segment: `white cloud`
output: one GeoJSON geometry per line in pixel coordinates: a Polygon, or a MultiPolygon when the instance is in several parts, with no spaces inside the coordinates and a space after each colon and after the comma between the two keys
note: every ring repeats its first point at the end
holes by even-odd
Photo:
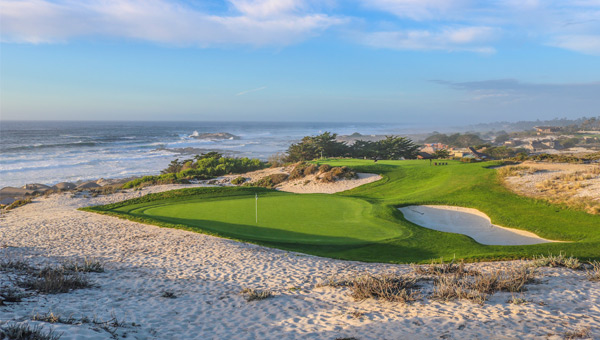
{"type": "MultiPolygon", "coordinates": [[[[537,44],[544,44],[588,54],[599,55],[598,39],[600,39],[600,0],[575,0],[571,1],[553,0],[544,1],[538,0],[507,0],[484,2],[465,0],[359,0],[364,7],[388,13],[400,18],[403,32],[411,31],[410,27],[417,27],[422,31],[424,24],[435,28],[440,25],[453,26],[453,25],[494,27],[503,32],[507,38],[528,39],[537,44]]],[[[427,45],[429,36],[425,35],[420,45],[427,45]]],[[[414,45],[418,42],[412,40],[399,45],[414,45]]],[[[465,40],[469,41],[468,32],[459,32],[465,36],[465,40]]],[[[460,35],[454,38],[460,42],[460,35]]],[[[431,27],[425,30],[432,31],[431,27]]]]}
{"type": "Polygon", "coordinates": [[[302,0],[262,0],[258,1],[240,0],[231,0],[233,13],[220,15],[208,14],[186,6],[165,0],[92,0],[84,1],[62,0],[55,2],[43,0],[26,0],[22,1],[2,0],[0,4],[2,11],[1,27],[2,31],[2,41],[35,43],[67,41],[74,38],[90,36],[113,36],[137,39],[169,44],[207,46],[225,44],[274,45],[286,45],[308,37],[331,26],[343,23],[345,19],[318,13],[300,13],[295,10],[303,6],[302,0]]]}
{"type": "Polygon", "coordinates": [[[548,45],[559,47],[570,50],[586,54],[600,56],[600,35],[567,35],[563,36],[558,36],[553,39],[548,45]]]}
{"type": "Polygon", "coordinates": [[[461,27],[457,28],[446,28],[440,31],[418,30],[374,32],[359,35],[359,38],[365,44],[373,47],[403,50],[436,50],[459,51],[468,51],[480,53],[495,53],[494,48],[484,45],[488,40],[492,39],[495,33],[495,29],[488,27],[461,27]]]}
{"type": "Polygon", "coordinates": [[[391,13],[399,17],[417,20],[440,19],[445,16],[447,16],[465,6],[466,1],[462,0],[362,0],[363,4],[366,8],[371,8],[391,13]]]}

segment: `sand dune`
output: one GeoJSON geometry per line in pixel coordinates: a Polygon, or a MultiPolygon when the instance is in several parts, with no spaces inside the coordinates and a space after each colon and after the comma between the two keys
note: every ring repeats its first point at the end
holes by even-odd
{"type": "MultiPolygon", "coordinates": [[[[98,287],[65,294],[31,296],[23,302],[0,307],[0,321],[28,321],[33,314],[52,312],[59,315],[109,320],[113,317],[126,323],[115,331],[118,338],[140,339],[330,339],[354,337],[358,339],[539,339],[562,339],[566,332],[583,327],[590,327],[592,337],[600,338],[600,283],[587,281],[584,273],[558,268],[541,268],[539,284],[531,285],[522,296],[530,302],[518,305],[508,304],[511,293],[497,293],[483,306],[461,301],[445,303],[425,299],[410,305],[368,300],[356,302],[347,295],[347,288],[316,288],[316,283],[333,275],[356,275],[360,273],[408,273],[412,269],[407,265],[375,264],[335,260],[262,247],[180,230],[162,228],[75,210],[79,207],[114,202],[146,194],[181,187],[170,185],[92,198],[62,194],[40,198],[3,216],[0,225],[0,257],[52,263],[86,256],[98,258],[106,263],[106,272],[88,274],[98,287]],[[239,292],[244,287],[272,290],[276,296],[267,300],[246,302],[239,292]],[[164,291],[173,292],[178,298],[170,299],[161,297],[164,291]],[[352,316],[357,311],[363,316],[352,316]]],[[[36,322],[64,333],[61,339],[111,339],[111,334],[91,324],[71,325],[36,322]]],[[[467,265],[482,270],[503,269],[524,264],[518,261],[467,265]]],[[[8,276],[0,272],[0,287],[11,284],[8,276]]]]}

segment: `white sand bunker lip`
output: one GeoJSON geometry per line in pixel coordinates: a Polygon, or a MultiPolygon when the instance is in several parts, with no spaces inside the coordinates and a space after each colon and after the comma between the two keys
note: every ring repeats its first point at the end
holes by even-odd
{"type": "Polygon", "coordinates": [[[423,227],[440,231],[463,234],[472,238],[477,242],[486,245],[527,245],[562,241],[556,241],[544,239],[531,232],[499,226],[492,224],[490,218],[485,214],[475,209],[441,205],[422,205],[420,206],[410,206],[399,208],[407,220],[423,227]]]}

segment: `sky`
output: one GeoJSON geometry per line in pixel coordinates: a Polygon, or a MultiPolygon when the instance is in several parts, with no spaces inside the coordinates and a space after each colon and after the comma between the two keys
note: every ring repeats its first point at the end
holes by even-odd
{"type": "Polygon", "coordinates": [[[482,1],[460,0],[206,0],[0,0],[0,120],[112,120],[321,121],[437,123],[472,123],[600,116],[600,0],[500,0],[482,1]]]}

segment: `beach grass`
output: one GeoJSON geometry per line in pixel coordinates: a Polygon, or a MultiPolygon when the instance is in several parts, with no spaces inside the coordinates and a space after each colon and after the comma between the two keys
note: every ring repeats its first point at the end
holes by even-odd
{"type": "Polygon", "coordinates": [[[495,167],[499,162],[469,163],[446,161],[449,165],[435,166],[424,160],[396,161],[374,161],[350,159],[327,159],[318,161],[318,165],[347,166],[359,172],[382,174],[382,180],[334,195],[306,194],[300,195],[253,187],[196,188],[178,190],[150,195],[113,204],[82,209],[165,227],[181,228],[288,250],[335,258],[375,262],[407,263],[411,262],[426,263],[436,258],[451,259],[455,257],[469,261],[529,258],[542,254],[564,254],[586,260],[600,260],[600,217],[567,207],[517,195],[502,186],[495,167]],[[569,241],[565,243],[550,243],[522,246],[495,246],[483,245],[464,235],[441,232],[420,227],[406,220],[397,208],[404,205],[437,204],[475,208],[487,214],[494,224],[530,231],[546,239],[569,241]],[[255,219],[255,194],[258,194],[258,224],[255,219]]]}

